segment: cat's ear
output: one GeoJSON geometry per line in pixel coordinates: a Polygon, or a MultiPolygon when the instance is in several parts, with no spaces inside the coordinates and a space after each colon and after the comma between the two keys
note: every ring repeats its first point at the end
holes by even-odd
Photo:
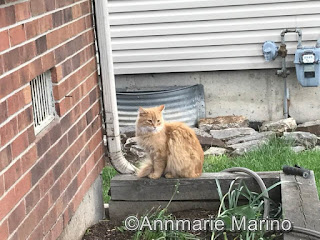
{"type": "Polygon", "coordinates": [[[161,111],[162,111],[166,108],[164,107],[166,106],[162,105],[157,108],[161,111]]]}
{"type": "Polygon", "coordinates": [[[143,108],[141,107],[140,106],[138,111],[140,115],[146,114],[148,112],[143,108]]]}

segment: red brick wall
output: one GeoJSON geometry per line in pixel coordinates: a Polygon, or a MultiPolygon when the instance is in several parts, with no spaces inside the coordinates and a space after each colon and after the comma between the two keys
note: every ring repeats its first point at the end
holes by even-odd
{"type": "Polygon", "coordinates": [[[56,239],[73,216],[89,187],[98,176],[104,164],[98,83],[90,0],[0,0],[0,188],[0,239],[56,239]],[[44,130],[35,136],[32,112],[32,102],[29,82],[34,78],[47,70],[51,70],[56,108],[58,117],[44,130]]]}

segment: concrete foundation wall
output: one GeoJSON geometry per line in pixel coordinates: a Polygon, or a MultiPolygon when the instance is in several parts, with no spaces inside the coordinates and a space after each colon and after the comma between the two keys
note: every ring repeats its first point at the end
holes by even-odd
{"type": "Polygon", "coordinates": [[[99,176],[92,185],[84,197],[82,201],[74,215],[71,220],[60,235],[59,240],[78,240],[82,239],[83,235],[88,227],[89,227],[96,223],[100,220],[104,219],[104,206],[102,194],[102,180],[100,176],[99,176]]]}
{"type": "MultiPolygon", "coordinates": [[[[224,115],[244,115],[251,121],[256,121],[275,120],[283,118],[283,108],[284,82],[282,78],[275,75],[276,69],[270,70],[259,70],[225,71],[203,72],[181,73],[148,74],[132,75],[116,75],[116,87],[132,90],[162,86],[164,87],[200,84],[204,85],[206,109],[206,117],[214,117],[224,115]]],[[[297,120],[297,122],[303,122],[313,120],[320,119],[320,87],[316,88],[304,88],[298,83],[295,73],[295,69],[290,69],[291,75],[287,78],[290,97],[289,115],[297,120]]]]}

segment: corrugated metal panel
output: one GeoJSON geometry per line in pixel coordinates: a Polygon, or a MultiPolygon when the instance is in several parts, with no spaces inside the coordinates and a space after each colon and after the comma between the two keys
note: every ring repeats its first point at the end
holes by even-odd
{"type": "MultiPolygon", "coordinates": [[[[221,0],[215,1],[207,0],[109,0],[111,31],[115,73],[120,74],[198,71],[274,68],[281,66],[280,62],[265,63],[261,51],[261,47],[264,41],[269,40],[280,42],[280,33],[283,28],[291,28],[298,27],[303,29],[303,45],[314,45],[316,40],[320,38],[320,1],[290,0],[253,0],[249,2],[242,0],[221,0]]],[[[292,34],[285,36],[288,42],[289,54],[291,58],[296,46],[297,35],[292,34]]]]}
{"type": "Polygon", "coordinates": [[[152,91],[121,92],[118,89],[117,96],[118,111],[120,127],[135,125],[135,123],[139,106],[146,107],[152,107],[164,104],[165,106],[164,117],[166,121],[179,121],[184,122],[190,126],[194,126],[200,118],[205,116],[204,94],[203,85],[193,85],[195,86],[179,87],[162,90],[152,91]]]}

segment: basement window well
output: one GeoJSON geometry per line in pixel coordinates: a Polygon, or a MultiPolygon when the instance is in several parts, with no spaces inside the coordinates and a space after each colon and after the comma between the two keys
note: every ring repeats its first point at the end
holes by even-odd
{"type": "Polygon", "coordinates": [[[36,135],[52,122],[55,116],[55,110],[53,94],[52,90],[51,71],[46,71],[32,80],[30,83],[32,100],[34,125],[35,133],[36,135]]]}

